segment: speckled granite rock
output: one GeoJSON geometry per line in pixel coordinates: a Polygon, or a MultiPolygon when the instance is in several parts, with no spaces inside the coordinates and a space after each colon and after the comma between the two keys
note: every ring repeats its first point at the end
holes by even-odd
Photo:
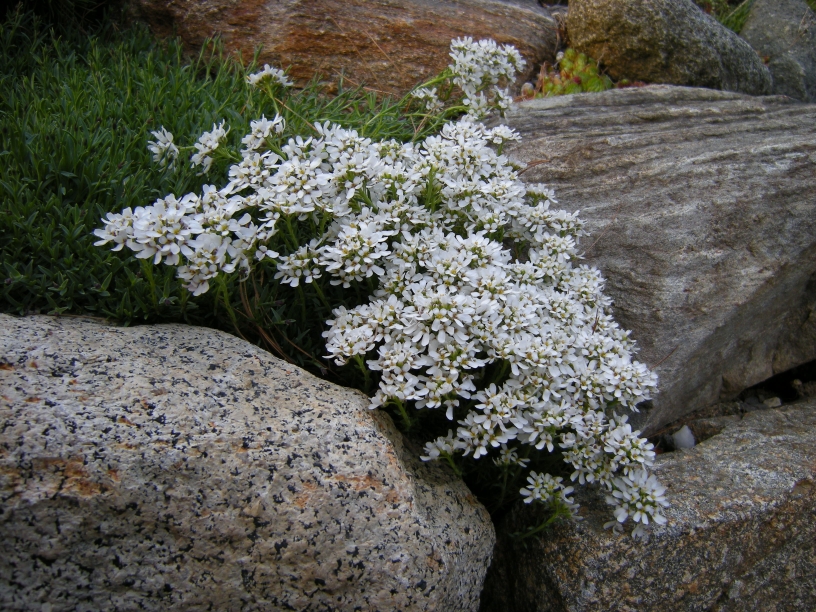
{"type": "Polygon", "coordinates": [[[816,15],[803,0],[755,0],[751,8],[751,12],[740,34],[760,55],[767,58],[768,66],[773,78],[773,93],[784,95],[807,102],[816,102],[816,15]]]}
{"type": "Polygon", "coordinates": [[[239,339],[218,331],[174,325],[116,328],[84,320],[0,315],[0,542],[0,608],[4,610],[216,610],[220,612],[262,610],[474,610],[495,538],[488,514],[460,481],[442,468],[421,463],[384,414],[369,411],[363,395],[323,382],[239,339]]]}
{"type": "Polygon", "coordinates": [[[642,362],[657,367],[660,388],[652,411],[641,411],[639,426],[651,431],[708,405],[734,398],[741,391],[786,370],[816,359],[816,105],[801,104],[782,97],[755,97],[697,88],[653,86],[522,102],[508,112],[506,122],[521,133],[522,141],[504,149],[519,163],[545,160],[521,174],[524,181],[548,183],[555,188],[560,208],[579,210],[591,234],[583,243],[587,262],[598,267],[607,280],[605,293],[613,299],[615,318],[638,342],[642,362]]]}
{"type": "Polygon", "coordinates": [[[491,38],[503,44],[514,44],[528,62],[526,78],[533,78],[542,61],[553,61],[557,50],[556,24],[549,11],[536,0],[176,0],[128,0],[136,15],[147,21],[154,32],[161,36],[179,35],[188,50],[197,53],[206,38],[219,33],[227,50],[242,54],[245,59],[252,58],[255,49],[261,47],[260,64],[267,62],[289,70],[297,84],[303,84],[319,74],[333,81],[343,74],[347,85],[364,84],[397,97],[442,70],[450,63],[449,50],[451,39],[467,35],[476,39],[491,38]]]}
{"type": "Polygon", "coordinates": [[[571,46],[600,61],[614,79],[703,87],[760,95],[771,93],[771,75],[761,59],[747,43],[701,10],[690,0],[570,0],[567,26],[571,46]]]}
{"type": "Polygon", "coordinates": [[[602,528],[610,513],[600,496],[583,495],[584,521],[566,524],[538,539],[515,541],[505,536],[532,520],[529,507],[518,508],[499,529],[499,543],[482,598],[482,612],[576,612],[580,611],[659,612],[672,611],[799,612],[816,608],[816,401],[777,409],[747,413],[743,419],[725,416],[722,432],[692,449],[659,456],[654,471],[669,488],[668,525],[654,528],[647,542],[637,541],[628,536],[617,536],[602,528]]]}

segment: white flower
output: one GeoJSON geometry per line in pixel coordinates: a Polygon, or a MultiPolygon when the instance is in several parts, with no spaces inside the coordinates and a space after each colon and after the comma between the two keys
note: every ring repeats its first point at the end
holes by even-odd
{"type": "Polygon", "coordinates": [[[151,134],[155,137],[156,141],[148,141],[148,149],[153,155],[153,161],[163,167],[165,166],[174,167],[175,161],[179,154],[179,150],[173,142],[173,134],[169,132],[162,126],[159,131],[152,131],[151,134]]]}
{"type": "Polygon", "coordinates": [[[444,108],[444,105],[438,96],[436,88],[419,88],[411,92],[411,96],[421,102],[425,107],[428,113],[434,114],[440,111],[444,108]]]}
{"type": "Polygon", "coordinates": [[[503,443],[499,456],[493,459],[494,464],[498,466],[509,466],[516,465],[522,467],[526,467],[530,460],[525,458],[521,458],[518,456],[517,449],[507,447],[507,445],[503,443]]]}
{"type": "Polygon", "coordinates": [[[190,223],[191,219],[188,215],[197,206],[197,199],[194,194],[189,194],[180,200],[171,194],[156,201],[151,207],[137,207],[133,214],[132,231],[126,244],[131,250],[135,251],[137,258],[153,258],[154,265],[163,261],[168,265],[178,265],[181,248],[198,230],[196,226],[190,223]]]}
{"type": "Polygon", "coordinates": [[[276,279],[282,279],[283,282],[293,287],[297,287],[302,279],[306,283],[311,283],[315,279],[321,277],[321,271],[315,264],[318,253],[316,249],[318,242],[317,240],[312,240],[309,245],[304,245],[290,255],[286,256],[281,256],[277,266],[276,279]]]}
{"type": "Polygon", "coordinates": [[[567,496],[575,490],[570,486],[565,487],[562,483],[563,479],[560,477],[554,477],[549,474],[532,471],[527,479],[529,485],[521,489],[520,494],[525,498],[524,503],[531,503],[534,501],[539,501],[548,504],[558,501],[562,502],[569,507],[573,507],[574,503],[573,499],[567,496]]]}
{"type": "Polygon", "coordinates": [[[223,189],[227,193],[239,192],[251,187],[257,190],[264,186],[273,172],[278,167],[280,158],[272,152],[258,153],[251,151],[245,151],[241,163],[232,165],[229,170],[230,183],[223,189]]]}
{"type": "Polygon", "coordinates": [[[610,428],[602,435],[605,452],[611,455],[610,461],[616,470],[620,468],[625,476],[630,476],[644,467],[653,465],[655,455],[652,444],[645,439],[638,436],[640,432],[632,430],[631,426],[626,422],[627,418],[625,415],[617,418],[610,424],[610,428]],[[617,425],[613,430],[612,425],[617,425]]]}
{"type": "Polygon", "coordinates": [[[505,125],[501,124],[486,132],[485,135],[491,143],[498,145],[501,145],[509,141],[520,141],[521,137],[517,131],[505,125]]]}
{"type": "Polygon", "coordinates": [[[204,132],[195,145],[197,152],[191,156],[191,167],[202,166],[202,171],[198,174],[202,175],[208,172],[213,161],[209,154],[215,151],[226,137],[230,128],[224,129],[224,120],[218,125],[213,124],[213,129],[209,132],[204,132]]]}
{"type": "Polygon", "coordinates": [[[267,79],[275,83],[286,87],[290,86],[294,83],[288,79],[284,71],[270,66],[269,64],[265,64],[263,68],[259,72],[251,74],[246,77],[248,83],[253,86],[257,86],[262,82],[267,79]]]}
{"type": "Polygon", "coordinates": [[[94,230],[94,234],[101,239],[93,244],[96,246],[101,246],[114,241],[115,247],[111,250],[118,251],[133,237],[133,226],[134,214],[132,210],[128,207],[119,214],[109,213],[102,220],[105,225],[104,228],[94,230]]]}
{"type": "Polygon", "coordinates": [[[185,287],[195,295],[199,295],[207,291],[209,287],[209,280],[218,275],[220,269],[224,264],[230,242],[217,235],[209,233],[203,233],[182,248],[187,261],[187,265],[180,266],[178,276],[185,281],[185,287]]]}
{"type": "Polygon", "coordinates": [[[630,476],[617,478],[612,481],[612,493],[606,497],[607,503],[614,506],[615,521],[608,522],[603,526],[616,528],[630,518],[636,523],[640,523],[633,532],[633,537],[642,537],[646,533],[643,527],[649,524],[650,520],[662,525],[668,521],[662,513],[662,508],[670,506],[665,497],[665,488],[658,481],[654,475],[649,475],[644,469],[633,472],[630,476]]]}
{"type": "Polygon", "coordinates": [[[425,450],[425,454],[419,458],[423,461],[429,461],[437,459],[441,456],[447,455],[451,456],[455,453],[453,432],[449,429],[447,436],[438,438],[431,442],[426,443],[424,450],[425,450]]]}
{"type": "Polygon", "coordinates": [[[451,57],[454,61],[450,68],[454,76],[453,80],[461,89],[465,96],[464,104],[469,108],[469,114],[476,119],[482,117],[491,106],[504,111],[512,100],[507,91],[497,86],[501,81],[512,82],[517,72],[522,72],[526,63],[516,49],[510,45],[500,46],[491,40],[483,40],[475,42],[469,37],[454,40],[451,44],[451,57]]]}
{"type": "Polygon", "coordinates": [[[285,120],[281,115],[277,114],[270,122],[264,115],[258,120],[250,121],[251,132],[242,139],[242,143],[245,147],[245,151],[255,151],[263,145],[266,139],[270,137],[272,133],[281,134],[285,128],[285,120]]]}

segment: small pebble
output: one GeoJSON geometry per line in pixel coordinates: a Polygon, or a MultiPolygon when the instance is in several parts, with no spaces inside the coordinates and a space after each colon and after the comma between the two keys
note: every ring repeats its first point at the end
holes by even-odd
{"type": "Polygon", "coordinates": [[[766,399],[763,403],[769,408],[776,408],[781,406],[783,401],[778,397],[774,397],[766,399]]]}
{"type": "Polygon", "coordinates": [[[693,433],[687,425],[685,425],[671,436],[676,450],[685,449],[689,449],[694,447],[696,442],[693,433]]]}

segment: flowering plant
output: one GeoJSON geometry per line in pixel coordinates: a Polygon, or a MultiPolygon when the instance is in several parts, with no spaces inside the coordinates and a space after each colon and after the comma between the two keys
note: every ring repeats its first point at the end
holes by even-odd
{"type": "MultiPolygon", "coordinates": [[[[520,137],[505,125],[489,128],[473,120],[488,109],[505,109],[509,96],[498,84],[508,80],[523,62],[515,49],[464,39],[452,43],[453,63],[445,73],[414,90],[406,102],[422,105],[427,116],[466,111],[466,117],[444,123],[440,131],[415,142],[370,138],[331,122],[314,122],[312,135],[285,138],[286,121],[282,115],[253,121],[224,187],[205,186],[202,193],[163,197],[150,206],[107,215],[97,245],[127,246],[139,257],[175,266],[189,291],[199,295],[228,275],[267,266],[279,282],[301,292],[308,287],[327,314],[326,358],[359,369],[372,393],[371,406],[396,410],[409,430],[414,424],[411,407],[425,412],[438,409],[454,427],[427,444],[422,460],[446,459],[458,473],[463,459],[494,455],[493,465],[503,474],[503,491],[509,475],[519,478],[538,454],[557,453],[572,468],[571,481],[600,484],[607,489],[616,528],[632,517],[636,536],[650,520],[662,523],[663,489],[646,471],[655,453],[619,413],[650,397],[657,377],[632,357],[634,344],[613,320],[598,270],[574,263],[583,227],[578,215],[556,210],[554,193],[543,185],[523,185],[513,164],[501,152],[504,144],[520,137]],[[429,87],[443,87],[442,97],[429,87]]],[[[541,501],[563,515],[576,507],[562,478],[531,470],[521,493],[526,502],[541,501]]],[[[202,136],[190,161],[206,173],[228,129],[222,124],[202,136]]],[[[178,154],[171,135],[161,131],[150,145],[161,164],[178,154]]],[[[267,67],[249,82],[277,89],[288,85],[285,75],[267,67]]]]}

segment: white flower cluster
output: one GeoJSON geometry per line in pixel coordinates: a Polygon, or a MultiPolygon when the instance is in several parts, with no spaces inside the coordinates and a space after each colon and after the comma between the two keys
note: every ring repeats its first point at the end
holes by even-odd
{"type": "Polygon", "coordinates": [[[507,447],[507,445],[503,444],[499,453],[499,456],[493,459],[494,464],[498,466],[514,466],[527,467],[530,460],[526,458],[520,458],[516,449],[507,447]]]}
{"type": "Polygon", "coordinates": [[[561,477],[554,477],[549,474],[539,473],[532,471],[528,477],[528,486],[520,491],[526,504],[535,501],[539,501],[546,504],[551,504],[555,502],[560,502],[573,511],[577,506],[569,496],[575,489],[571,486],[566,486],[562,484],[563,480],[561,477]]]}
{"type": "Polygon", "coordinates": [[[201,166],[200,175],[206,174],[209,170],[213,160],[210,156],[220,145],[229,132],[229,128],[224,129],[224,120],[218,125],[213,124],[213,129],[209,132],[204,132],[195,145],[197,152],[191,156],[191,167],[201,166]]]}
{"type": "Polygon", "coordinates": [[[263,68],[259,72],[251,74],[246,77],[248,83],[253,86],[257,86],[264,81],[268,80],[274,83],[287,87],[293,85],[293,82],[289,80],[284,71],[280,69],[272,67],[268,64],[265,64],[263,68]]]}
{"type": "Polygon", "coordinates": [[[153,155],[153,161],[163,167],[166,166],[173,168],[179,153],[177,146],[173,142],[173,134],[169,132],[162,126],[160,130],[150,132],[157,140],[148,142],[148,149],[153,155]]]}
{"type": "MultiPolygon", "coordinates": [[[[508,160],[491,147],[519,137],[505,125],[490,129],[465,118],[417,144],[370,140],[332,123],[317,124],[314,138],[297,137],[271,152],[265,139],[283,129],[283,119],[253,121],[252,130],[243,140],[242,161],[229,169],[229,182],[221,191],[208,185],[202,195],[166,196],[150,206],[108,215],[96,245],[113,242],[115,251],[126,245],[140,257],[179,266],[179,275],[193,294],[203,293],[217,274],[250,269],[250,259],[267,260],[277,268],[276,278],[294,287],[302,283],[373,286],[369,301],[354,308],[337,307],[325,333],[327,353],[340,365],[353,358],[379,374],[379,385],[370,406],[412,403],[418,409],[444,408],[449,421],[463,414],[456,430],[426,445],[424,461],[460,453],[477,458],[494,453],[499,464],[526,467],[516,450],[522,445],[562,452],[578,484],[598,483],[607,489],[618,525],[631,517],[635,523],[662,522],[663,490],[644,470],[654,459],[653,447],[612,410],[633,409],[656,389],[656,376],[632,357],[634,344],[612,319],[599,272],[591,267],[572,265],[578,256],[576,242],[584,233],[578,215],[552,209],[554,194],[544,186],[525,186],[508,160]],[[311,236],[304,245],[293,228],[310,227],[311,236]]],[[[548,503],[556,499],[572,508],[571,489],[549,475],[532,473],[521,495],[548,503]]],[[[215,128],[201,144],[221,142],[215,128]]],[[[482,44],[488,57],[495,47],[482,44]]]]}
{"type": "Polygon", "coordinates": [[[436,87],[431,88],[421,87],[411,91],[411,96],[417,100],[423,103],[427,111],[432,114],[440,112],[444,107],[444,103],[440,100],[436,87]]]}
{"type": "Polygon", "coordinates": [[[614,515],[616,520],[608,522],[603,526],[607,528],[611,527],[618,531],[622,531],[622,524],[631,516],[634,522],[638,523],[632,533],[633,537],[643,537],[646,533],[644,527],[649,524],[650,519],[659,524],[665,524],[667,520],[660,511],[660,507],[668,507],[669,503],[665,498],[665,487],[660,484],[654,475],[649,475],[646,470],[640,469],[627,476],[615,479],[611,491],[606,500],[610,504],[615,506],[614,515]]]}
{"type": "Polygon", "coordinates": [[[285,120],[280,115],[276,115],[270,122],[264,115],[261,119],[250,121],[251,132],[242,139],[242,143],[245,147],[244,152],[255,151],[265,145],[267,139],[273,134],[281,134],[285,128],[285,120]]]}
{"type": "Polygon", "coordinates": [[[506,110],[512,101],[508,89],[498,86],[502,81],[512,82],[517,72],[522,72],[526,62],[512,45],[500,46],[492,40],[482,40],[475,43],[469,36],[452,41],[451,56],[454,61],[451,67],[454,77],[454,82],[463,92],[465,96],[464,102],[472,116],[479,118],[490,107],[506,110]]]}
{"type": "Polygon", "coordinates": [[[410,95],[424,107],[428,113],[434,114],[442,111],[454,85],[458,86],[464,97],[455,103],[463,105],[472,119],[480,119],[493,110],[499,110],[502,114],[512,102],[512,98],[507,87],[515,79],[516,73],[524,69],[525,61],[514,47],[508,45],[500,46],[491,40],[483,40],[475,42],[469,37],[452,40],[450,57],[454,60],[446,72],[413,90],[410,95]],[[442,87],[443,93],[441,99],[438,89],[429,85],[448,82],[449,87],[442,87]]]}
{"type": "MultiPolygon", "coordinates": [[[[205,185],[201,196],[191,193],[180,199],[171,194],[147,207],[127,208],[120,214],[108,213],[104,222],[106,227],[95,230],[94,234],[101,239],[95,245],[100,246],[111,242],[115,245],[112,250],[117,251],[126,246],[135,252],[137,258],[153,258],[153,263],[179,266],[178,276],[185,281],[185,286],[196,296],[209,290],[209,281],[221,272],[232,273],[239,269],[245,272],[251,267],[246,254],[260,240],[267,241],[271,234],[253,223],[250,214],[237,215],[248,207],[246,201],[241,196],[227,197],[213,186],[205,185]]],[[[270,251],[258,249],[258,253],[278,255],[270,251]]]]}

